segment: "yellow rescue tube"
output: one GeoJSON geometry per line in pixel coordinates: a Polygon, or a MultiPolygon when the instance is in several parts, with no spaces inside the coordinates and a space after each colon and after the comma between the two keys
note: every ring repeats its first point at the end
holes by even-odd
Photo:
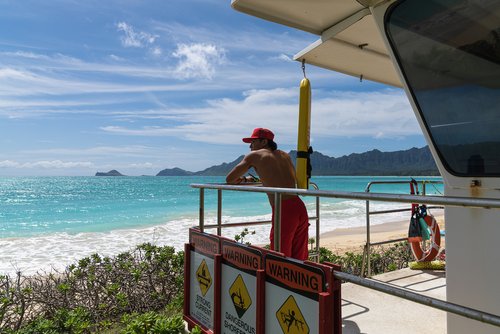
{"type": "Polygon", "coordinates": [[[299,113],[298,128],[298,137],[297,152],[296,169],[297,187],[303,189],[308,189],[309,183],[309,179],[307,173],[307,156],[310,144],[310,127],[311,105],[311,91],[310,82],[307,78],[303,78],[300,84],[299,113]]]}

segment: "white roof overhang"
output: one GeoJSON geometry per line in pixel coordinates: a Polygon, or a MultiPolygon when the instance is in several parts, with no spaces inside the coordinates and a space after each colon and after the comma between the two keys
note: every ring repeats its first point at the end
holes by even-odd
{"type": "Polygon", "coordinates": [[[369,7],[385,1],[375,0],[280,0],[232,0],[232,7],[239,11],[274,22],[315,34],[320,35],[320,39],[310,45],[294,56],[296,60],[339,72],[390,85],[401,87],[402,85],[378,28],[369,7]]]}

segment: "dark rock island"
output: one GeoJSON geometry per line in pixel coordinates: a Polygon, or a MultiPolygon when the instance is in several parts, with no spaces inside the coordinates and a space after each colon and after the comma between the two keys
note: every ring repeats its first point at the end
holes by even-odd
{"type": "Polygon", "coordinates": [[[125,176],[116,170],[111,170],[107,172],[98,172],[94,175],[97,176],[125,176]]]}

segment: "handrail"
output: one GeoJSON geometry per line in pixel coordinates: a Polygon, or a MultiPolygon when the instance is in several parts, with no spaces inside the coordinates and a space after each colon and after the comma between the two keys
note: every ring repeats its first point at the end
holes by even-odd
{"type": "Polygon", "coordinates": [[[333,273],[336,278],[382,292],[425,305],[448,312],[452,313],[488,324],[500,327],[500,317],[496,315],[442,300],[426,296],[400,288],[369,279],[363,278],[350,274],[338,271],[334,271],[333,273]]]}
{"type": "MultiPolygon", "coordinates": [[[[219,187],[226,184],[220,184],[214,183],[212,184],[191,184],[191,187],[200,189],[199,216],[199,228],[202,233],[205,228],[217,228],[217,235],[221,235],[222,227],[232,227],[256,225],[260,225],[272,223],[272,220],[262,221],[222,224],[222,190],[244,190],[244,188],[259,189],[264,188],[260,186],[236,186],[236,189],[224,189],[224,187],[219,187]],[[217,190],[217,223],[207,225],[204,221],[204,189],[213,189],[217,190]]],[[[274,219],[279,224],[274,224],[274,249],[278,251],[280,250],[281,231],[281,204],[282,192],[274,192],[274,219]]],[[[318,263],[319,257],[320,221],[319,197],[316,196],[316,215],[313,217],[308,217],[309,220],[316,220],[316,246],[315,252],[310,254],[318,263]]],[[[310,185],[317,190],[319,189],[316,183],[310,182],[310,185]]]]}
{"type": "MultiPolygon", "coordinates": [[[[500,200],[488,198],[470,198],[446,196],[429,196],[389,194],[362,192],[328,191],[310,190],[286,188],[257,187],[253,186],[238,186],[223,184],[191,184],[191,187],[200,189],[200,201],[204,201],[204,189],[214,189],[253,192],[259,192],[275,194],[275,199],[284,194],[334,198],[343,198],[368,201],[370,200],[407,203],[412,203],[416,202],[426,204],[495,209],[500,209],[500,200]]],[[[500,316],[495,315],[434,298],[425,296],[399,288],[394,287],[368,279],[337,271],[332,272],[336,278],[349,282],[403,298],[415,302],[489,324],[500,327],[500,316]]],[[[200,228],[202,229],[204,224],[203,220],[203,208],[200,202],[200,228]]]]}
{"type": "Polygon", "coordinates": [[[250,192],[273,193],[277,193],[293,195],[310,196],[315,196],[331,198],[339,198],[359,200],[367,200],[393,202],[408,203],[412,203],[416,202],[426,204],[465,207],[493,209],[500,209],[500,200],[491,198],[473,198],[449,196],[427,196],[400,194],[374,193],[338,191],[311,190],[288,188],[257,187],[253,186],[243,186],[220,184],[190,184],[193,188],[216,189],[250,192]]]}

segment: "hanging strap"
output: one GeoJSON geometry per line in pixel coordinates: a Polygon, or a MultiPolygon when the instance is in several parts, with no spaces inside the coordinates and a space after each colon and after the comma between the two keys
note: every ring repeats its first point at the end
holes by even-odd
{"type": "MultiPolygon", "coordinates": [[[[418,186],[418,184],[416,180],[412,178],[410,182],[410,194],[413,195],[419,195],[418,186]]],[[[419,204],[417,203],[412,203],[412,207],[411,205],[412,211],[412,215],[418,212],[419,204]]]]}
{"type": "Polygon", "coordinates": [[[312,167],[310,155],[314,152],[312,147],[310,146],[309,145],[308,151],[298,151],[297,154],[297,158],[302,158],[307,159],[307,178],[310,179],[312,175],[312,167]]]}

